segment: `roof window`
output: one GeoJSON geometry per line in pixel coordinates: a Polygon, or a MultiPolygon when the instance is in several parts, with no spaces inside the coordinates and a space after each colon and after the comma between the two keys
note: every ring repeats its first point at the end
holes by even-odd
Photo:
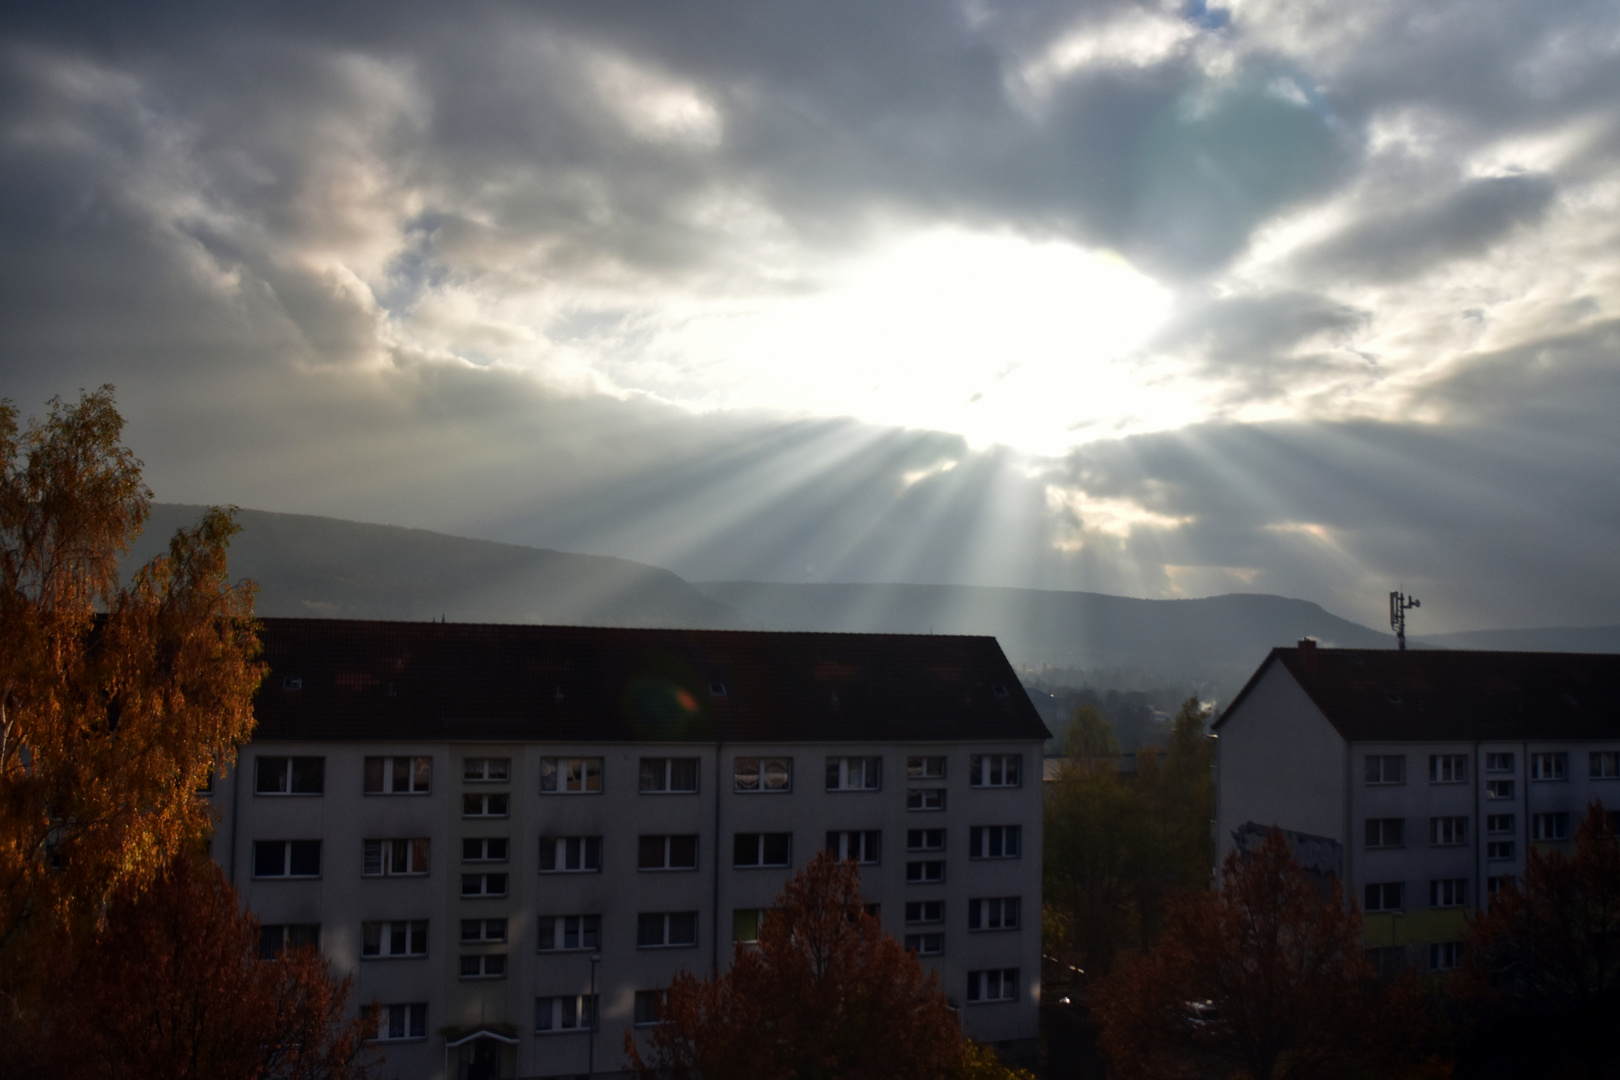
{"type": "Polygon", "coordinates": [[[302,678],[299,676],[285,676],[282,681],[282,687],[284,691],[293,692],[302,690],[302,678]]]}
{"type": "Polygon", "coordinates": [[[1000,684],[992,684],[990,689],[993,695],[998,698],[1004,698],[1008,697],[1008,691],[1004,685],[1000,684]]]}
{"type": "Polygon", "coordinates": [[[709,690],[712,696],[719,697],[723,697],[727,696],[727,686],[722,682],[711,682],[709,685],[709,690]]]}

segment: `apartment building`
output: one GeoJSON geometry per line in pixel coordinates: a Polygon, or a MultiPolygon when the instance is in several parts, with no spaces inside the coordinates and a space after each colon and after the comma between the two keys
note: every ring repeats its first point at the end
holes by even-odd
{"type": "Polygon", "coordinates": [[[1459,651],[1392,651],[1325,649],[1308,640],[1272,652],[1213,728],[1218,738],[1217,845],[1220,858],[1234,848],[1245,825],[1273,826],[1340,844],[1343,862],[1338,873],[1364,911],[1366,945],[1375,961],[1389,970],[1409,966],[1440,971],[1456,965],[1469,911],[1481,909],[1503,881],[1522,874],[1528,848],[1572,848],[1573,832],[1591,800],[1620,811],[1620,701],[1612,691],[1620,676],[1620,656],[1459,651]]]}
{"type": "Polygon", "coordinates": [[[1018,1052],[1037,1038],[1040,941],[1041,747],[1048,734],[993,638],[726,632],[267,619],[263,636],[270,672],[255,702],[259,725],[232,774],[216,785],[214,853],[264,926],[267,951],[288,940],[316,941],[338,970],[356,977],[356,1001],[382,1004],[379,1040],[400,1077],[542,1077],[621,1071],[623,1034],[657,1024],[661,989],[681,969],[705,976],[727,968],[736,945],[751,942],[785,880],[824,847],[861,863],[864,894],[885,927],[937,971],[968,1035],[1018,1052]]]}

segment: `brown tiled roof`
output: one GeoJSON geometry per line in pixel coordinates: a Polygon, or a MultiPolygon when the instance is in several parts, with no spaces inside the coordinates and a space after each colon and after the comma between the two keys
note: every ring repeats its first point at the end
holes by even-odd
{"type": "Polygon", "coordinates": [[[263,620],[264,658],[271,670],[256,698],[257,740],[356,739],[428,740],[691,741],[1032,740],[1050,736],[993,637],[795,633],[388,622],[272,618],[263,620]]]}
{"type": "Polygon", "coordinates": [[[1276,648],[1214,726],[1217,730],[1238,713],[1251,688],[1273,662],[1283,665],[1342,736],[1351,741],[1556,740],[1620,739],[1620,655],[1441,650],[1359,650],[1276,648]]]}

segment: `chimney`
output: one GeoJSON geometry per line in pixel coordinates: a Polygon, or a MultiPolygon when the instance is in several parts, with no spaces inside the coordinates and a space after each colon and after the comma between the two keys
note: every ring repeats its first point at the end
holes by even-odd
{"type": "Polygon", "coordinates": [[[1298,640],[1298,653],[1303,670],[1309,674],[1315,674],[1317,662],[1316,640],[1308,638],[1298,640]]]}

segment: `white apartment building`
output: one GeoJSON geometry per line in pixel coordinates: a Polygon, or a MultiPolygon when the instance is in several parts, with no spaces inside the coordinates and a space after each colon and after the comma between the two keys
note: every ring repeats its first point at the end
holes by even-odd
{"type": "Polygon", "coordinates": [[[1456,965],[1469,911],[1481,909],[1503,880],[1520,875],[1529,847],[1572,848],[1573,832],[1592,801],[1620,811],[1620,701],[1612,691],[1620,676],[1620,656],[1459,651],[1325,650],[1309,640],[1273,651],[1213,728],[1218,738],[1217,845],[1220,859],[1234,848],[1236,834],[1248,823],[1331,839],[1342,849],[1340,876],[1364,911],[1365,943],[1380,966],[1445,969],[1456,965]]]}
{"type": "Polygon", "coordinates": [[[216,785],[214,854],[264,925],[267,950],[286,940],[315,940],[340,972],[355,976],[355,1002],[382,1004],[380,1039],[392,1073],[407,1078],[553,1077],[622,1071],[622,1034],[657,1024],[660,990],[682,969],[705,977],[725,969],[737,944],[750,942],[784,882],[824,847],[861,862],[864,895],[885,927],[937,971],[968,1035],[1019,1053],[1037,1039],[1040,955],[1041,747],[1048,734],[994,639],[938,636],[802,634],[266,619],[263,636],[270,672],[255,702],[259,726],[232,773],[216,785]]]}

